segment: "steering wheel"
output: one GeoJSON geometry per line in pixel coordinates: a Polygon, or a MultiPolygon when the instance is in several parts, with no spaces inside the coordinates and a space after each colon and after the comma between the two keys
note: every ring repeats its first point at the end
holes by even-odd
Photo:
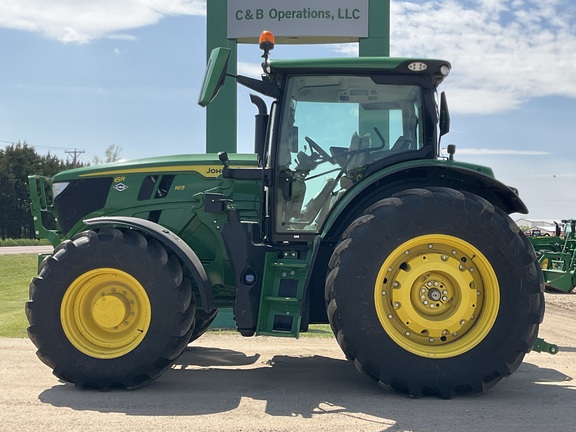
{"type": "Polygon", "coordinates": [[[308,143],[313,151],[314,151],[321,157],[322,161],[327,161],[332,162],[332,157],[321,147],[313,140],[309,137],[305,135],[305,139],[308,143]]]}

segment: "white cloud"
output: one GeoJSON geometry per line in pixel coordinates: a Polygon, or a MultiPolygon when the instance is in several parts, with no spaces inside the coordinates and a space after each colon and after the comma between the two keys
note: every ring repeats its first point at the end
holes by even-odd
{"type": "Polygon", "coordinates": [[[113,34],[105,37],[108,39],[115,40],[131,41],[134,41],[138,39],[135,36],[127,34],[113,34]]]}
{"type": "Polygon", "coordinates": [[[450,106],[456,113],[483,114],[514,109],[529,98],[561,95],[576,98],[576,6],[572,0],[474,0],[465,2],[453,0],[431,0],[422,2],[406,1],[391,2],[391,53],[395,56],[421,56],[445,58],[453,64],[452,74],[446,85],[450,86],[450,106]]]}
{"type": "Polygon", "coordinates": [[[259,77],[263,72],[261,64],[245,62],[238,62],[237,71],[238,69],[238,74],[253,77],[259,77]]]}
{"type": "Polygon", "coordinates": [[[156,23],[165,16],[172,15],[206,15],[206,5],[205,0],[54,0],[1,0],[0,5],[0,26],[2,27],[41,33],[46,37],[66,42],[84,43],[113,34],[117,32],[140,27],[156,23]]]}

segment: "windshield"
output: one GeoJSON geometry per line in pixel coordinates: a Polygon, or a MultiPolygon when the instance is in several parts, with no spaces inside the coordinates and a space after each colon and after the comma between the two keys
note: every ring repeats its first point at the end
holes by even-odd
{"type": "Polygon", "coordinates": [[[279,174],[276,209],[278,214],[276,228],[278,232],[307,231],[318,231],[330,208],[356,183],[362,178],[368,166],[378,160],[394,154],[415,151],[423,147],[422,90],[419,86],[405,85],[377,84],[370,76],[315,76],[290,77],[282,113],[278,152],[276,159],[277,170],[279,174]]]}

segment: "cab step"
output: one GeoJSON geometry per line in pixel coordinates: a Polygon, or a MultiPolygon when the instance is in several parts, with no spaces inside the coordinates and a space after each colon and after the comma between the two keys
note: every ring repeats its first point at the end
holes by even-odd
{"type": "Polygon", "coordinates": [[[304,259],[299,259],[297,252],[284,252],[280,258],[277,252],[268,252],[265,258],[265,272],[263,280],[259,316],[256,334],[260,335],[298,337],[301,323],[302,301],[305,283],[310,263],[304,259]]]}

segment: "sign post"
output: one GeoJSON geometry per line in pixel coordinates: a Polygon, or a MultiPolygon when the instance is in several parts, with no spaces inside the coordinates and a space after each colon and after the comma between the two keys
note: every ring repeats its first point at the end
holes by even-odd
{"type": "MultiPolygon", "coordinates": [[[[234,154],[237,150],[237,88],[234,80],[226,80],[219,92],[218,96],[206,109],[206,152],[213,152],[225,151],[234,154]]],[[[226,47],[232,49],[228,65],[228,73],[237,74],[237,43],[235,39],[228,38],[226,25],[227,19],[227,0],[208,0],[207,5],[207,59],[213,49],[219,47],[226,47]]]]}
{"type": "MultiPolygon", "coordinates": [[[[231,48],[231,54],[228,71],[232,74],[237,74],[237,43],[257,43],[261,31],[268,30],[274,32],[276,44],[317,44],[359,42],[359,56],[389,56],[390,30],[390,0],[289,0],[208,0],[207,5],[207,58],[213,48],[221,46],[231,48]]],[[[229,79],[220,91],[218,98],[208,106],[206,116],[206,152],[226,151],[232,153],[237,152],[237,93],[235,84],[229,79]]]]}

